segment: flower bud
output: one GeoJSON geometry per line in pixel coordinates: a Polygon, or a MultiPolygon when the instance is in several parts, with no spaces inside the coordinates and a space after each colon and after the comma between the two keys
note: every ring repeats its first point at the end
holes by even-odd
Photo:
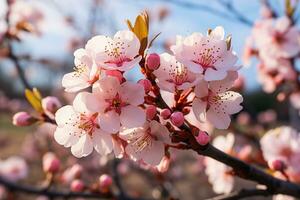
{"type": "Polygon", "coordinates": [[[33,117],[26,112],[20,112],[16,113],[13,117],[13,124],[16,126],[27,126],[31,125],[37,121],[37,119],[33,117]]]}
{"type": "Polygon", "coordinates": [[[52,96],[48,96],[48,97],[43,98],[41,104],[42,102],[42,106],[45,111],[50,113],[53,114],[61,107],[61,103],[60,102],[57,98],[52,96]]]}
{"type": "Polygon", "coordinates": [[[280,171],[284,170],[286,166],[285,167],[285,163],[281,160],[277,159],[273,160],[272,159],[269,163],[268,161],[268,164],[270,168],[271,169],[275,171],[280,171]]]}
{"type": "Polygon", "coordinates": [[[81,165],[77,164],[76,164],[71,167],[67,169],[63,172],[62,177],[61,177],[63,182],[65,183],[69,183],[75,179],[80,177],[83,170],[83,167],[81,165]]]}
{"type": "Polygon", "coordinates": [[[172,113],[170,118],[173,125],[179,127],[182,125],[183,125],[184,121],[184,116],[182,112],[176,112],[172,113]]]}
{"type": "Polygon", "coordinates": [[[54,153],[50,152],[46,153],[43,157],[43,168],[44,172],[50,173],[54,173],[58,172],[58,171],[60,167],[60,161],[54,153]]]}
{"type": "Polygon", "coordinates": [[[81,192],[83,191],[85,186],[82,180],[76,179],[77,180],[73,180],[71,183],[70,187],[71,191],[76,192],[81,192]]]}
{"type": "Polygon", "coordinates": [[[121,72],[117,70],[106,70],[105,72],[107,76],[111,76],[117,78],[121,84],[123,81],[123,76],[121,72]]]}
{"type": "Polygon", "coordinates": [[[171,113],[172,112],[168,109],[163,109],[160,114],[161,114],[162,118],[166,120],[167,119],[170,117],[171,113]]]}
{"type": "Polygon", "coordinates": [[[160,65],[160,56],[158,54],[154,53],[150,54],[149,54],[146,59],[146,63],[147,67],[151,70],[156,70],[160,65]]]}
{"type": "Polygon", "coordinates": [[[198,136],[196,136],[196,139],[199,144],[203,146],[208,144],[210,141],[210,136],[205,132],[200,130],[198,134],[198,136]]]}
{"type": "Polygon", "coordinates": [[[112,184],[112,179],[109,175],[105,174],[104,174],[100,176],[99,179],[99,183],[100,191],[104,193],[107,193],[109,191],[110,187],[112,184]]]}
{"type": "Polygon", "coordinates": [[[157,107],[153,105],[149,105],[146,109],[146,116],[148,120],[150,120],[154,118],[157,112],[156,108],[157,107]]]}
{"type": "Polygon", "coordinates": [[[161,173],[165,173],[168,169],[170,164],[170,158],[168,156],[164,156],[159,164],[159,165],[156,166],[157,170],[161,173]]]}
{"type": "Polygon", "coordinates": [[[152,85],[150,80],[146,79],[142,79],[137,82],[142,85],[144,87],[145,93],[149,93],[151,91],[152,85]]]}

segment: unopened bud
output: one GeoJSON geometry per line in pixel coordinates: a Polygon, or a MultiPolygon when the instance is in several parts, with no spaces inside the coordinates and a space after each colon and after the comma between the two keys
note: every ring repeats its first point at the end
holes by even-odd
{"type": "Polygon", "coordinates": [[[200,130],[198,134],[198,136],[196,136],[196,139],[199,144],[203,146],[208,144],[210,141],[210,136],[205,132],[200,130]]]}
{"type": "Polygon", "coordinates": [[[71,183],[70,187],[71,191],[76,192],[82,192],[84,190],[85,186],[82,180],[76,179],[75,181],[74,179],[71,183]]]}
{"type": "Polygon", "coordinates": [[[146,109],[146,116],[148,120],[150,120],[154,118],[157,112],[156,108],[157,107],[153,105],[149,105],[146,109]]]}
{"type": "Polygon", "coordinates": [[[154,53],[150,54],[149,54],[146,59],[146,63],[147,67],[151,70],[156,70],[160,65],[160,56],[158,54],[154,53]]]}
{"type": "Polygon", "coordinates": [[[48,96],[48,97],[43,98],[41,104],[42,102],[42,106],[45,111],[50,113],[53,114],[61,107],[61,104],[59,100],[58,99],[58,98],[52,96],[48,96]]]}
{"type": "Polygon", "coordinates": [[[171,113],[172,112],[168,109],[163,109],[160,114],[161,114],[161,117],[166,120],[167,119],[170,117],[171,113]]]}
{"type": "Polygon", "coordinates": [[[37,121],[37,119],[33,117],[26,112],[20,112],[16,113],[13,117],[13,124],[16,126],[27,126],[31,125],[37,121]]]}
{"type": "Polygon", "coordinates": [[[43,168],[44,172],[50,173],[54,173],[58,172],[58,171],[60,167],[60,161],[54,153],[50,152],[46,153],[43,157],[43,168]]]}
{"type": "Polygon", "coordinates": [[[280,171],[284,170],[286,166],[285,165],[285,164],[282,160],[276,159],[274,160],[273,160],[269,162],[268,163],[268,164],[270,168],[271,169],[275,171],[280,171]]]}
{"type": "Polygon", "coordinates": [[[176,112],[172,113],[170,118],[173,125],[179,127],[182,125],[183,125],[184,121],[184,116],[182,112],[176,112]]]}
{"type": "Polygon", "coordinates": [[[152,85],[150,80],[146,79],[142,79],[137,82],[142,85],[144,87],[145,93],[149,93],[151,91],[152,85]]]}
{"type": "Polygon", "coordinates": [[[107,175],[108,174],[104,174],[100,176],[99,181],[99,187],[101,188],[99,188],[102,193],[106,193],[109,192],[110,188],[112,184],[112,180],[111,176],[107,175]]]}

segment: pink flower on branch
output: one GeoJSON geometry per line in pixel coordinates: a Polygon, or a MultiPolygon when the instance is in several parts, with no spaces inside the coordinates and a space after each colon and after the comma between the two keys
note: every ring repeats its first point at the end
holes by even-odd
{"type": "Polygon", "coordinates": [[[193,111],[197,119],[201,122],[209,121],[211,123],[218,129],[226,129],[229,127],[231,119],[230,120],[230,115],[234,114],[240,111],[242,108],[241,104],[243,100],[242,96],[239,93],[227,90],[232,87],[237,77],[237,72],[230,71],[224,80],[207,82],[203,80],[195,87],[195,94],[196,96],[194,100],[192,105],[193,111]]]}
{"type": "Polygon", "coordinates": [[[120,129],[121,125],[128,128],[131,128],[143,125],[146,119],[146,114],[144,110],[137,106],[143,104],[145,92],[143,86],[139,84],[130,82],[125,82],[121,84],[116,78],[110,77],[105,77],[96,83],[93,88],[93,93],[86,93],[85,98],[86,104],[89,109],[95,112],[100,112],[98,118],[100,127],[104,130],[111,133],[117,133],[120,129]]]}
{"type": "Polygon", "coordinates": [[[231,50],[230,43],[226,42],[224,38],[224,31],[223,27],[217,27],[206,36],[205,36],[200,33],[194,33],[188,37],[184,38],[180,36],[177,37],[176,45],[172,46],[171,48],[177,60],[184,64],[188,69],[195,73],[204,74],[204,79],[207,81],[217,80],[221,80],[225,78],[228,71],[234,71],[238,69],[235,65],[237,58],[236,54],[231,50]]]}
{"type": "Polygon", "coordinates": [[[90,111],[86,107],[86,103],[85,98],[88,93],[79,93],[75,98],[72,106],[68,105],[61,108],[57,111],[55,115],[55,119],[58,125],[54,134],[55,140],[60,144],[66,147],[71,147],[71,151],[73,155],[79,158],[87,156],[92,152],[94,148],[99,154],[104,155],[109,154],[112,150],[112,139],[110,134],[102,130],[98,124],[98,113],[90,111]]]}
{"type": "Polygon", "coordinates": [[[158,165],[161,161],[165,154],[165,144],[170,144],[171,142],[169,135],[169,132],[167,128],[156,121],[151,121],[150,123],[146,122],[144,126],[129,129],[125,129],[120,132],[120,137],[129,142],[125,149],[126,153],[135,161],[142,161],[148,164],[153,166],[158,165]]]}
{"type": "Polygon", "coordinates": [[[97,65],[104,69],[113,70],[126,71],[130,69],[141,60],[141,56],[139,56],[140,43],[139,40],[133,32],[125,30],[121,31],[118,31],[113,38],[101,35],[94,37],[87,42],[86,49],[92,52],[94,58],[97,65]]]}

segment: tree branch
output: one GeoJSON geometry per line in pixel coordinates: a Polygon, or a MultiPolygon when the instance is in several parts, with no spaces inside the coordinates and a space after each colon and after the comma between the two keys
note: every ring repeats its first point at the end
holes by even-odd
{"type": "Polygon", "coordinates": [[[235,192],[229,193],[231,194],[226,194],[222,195],[207,199],[205,200],[236,200],[241,199],[246,197],[261,196],[269,196],[270,194],[271,193],[267,190],[257,189],[245,190],[247,189],[242,189],[242,190],[235,192]]]}
{"type": "Polygon", "coordinates": [[[236,175],[244,179],[253,181],[266,186],[268,191],[269,191],[269,195],[276,194],[284,194],[300,198],[300,186],[294,183],[282,180],[274,177],[266,173],[260,169],[254,166],[248,164],[219,150],[210,144],[205,145],[207,146],[202,146],[198,144],[194,136],[191,133],[187,142],[187,143],[192,150],[196,151],[199,155],[208,156],[229,166],[232,167],[236,175]]]}

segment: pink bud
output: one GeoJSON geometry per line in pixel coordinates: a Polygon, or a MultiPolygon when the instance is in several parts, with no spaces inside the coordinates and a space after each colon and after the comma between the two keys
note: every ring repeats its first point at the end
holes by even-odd
{"type": "Polygon", "coordinates": [[[146,109],[146,116],[148,120],[150,120],[154,118],[157,112],[156,108],[157,107],[153,105],[149,105],[146,109]]]}
{"type": "Polygon", "coordinates": [[[162,118],[166,120],[167,119],[170,117],[171,113],[172,112],[168,109],[163,109],[160,114],[161,114],[162,118]]]}
{"type": "Polygon", "coordinates": [[[268,163],[268,164],[270,168],[271,169],[276,171],[280,171],[284,170],[286,166],[285,165],[285,164],[282,160],[276,159],[274,160],[273,160],[269,162],[268,163]]]}
{"type": "Polygon", "coordinates": [[[46,153],[43,157],[43,168],[44,172],[54,173],[58,172],[58,171],[60,167],[60,161],[54,153],[50,152],[46,153]]]}
{"type": "Polygon", "coordinates": [[[160,56],[158,54],[154,53],[150,54],[149,54],[146,59],[146,63],[147,67],[151,70],[156,70],[160,65],[160,56]]]}
{"type": "Polygon", "coordinates": [[[107,76],[111,76],[117,78],[121,84],[123,81],[123,76],[121,72],[117,70],[106,70],[106,72],[105,72],[107,76]]]}
{"type": "Polygon", "coordinates": [[[13,117],[13,124],[16,126],[27,126],[31,125],[37,121],[37,119],[36,119],[30,115],[26,112],[20,112],[16,113],[13,117]]]}
{"type": "Polygon", "coordinates": [[[161,173],[165,173],[168,169],[170,164],[170,158],[168,156],[164,156],[159,164],[159,165],[156,166],[157,170],[161,173]]]}
{"type": "Polygon", "coordinates": [[[49,96],[42,99],[42,105],[43,109],[47,112],[51,112],[49,113],[53,114],[61,107],[61,103],[60,102],[57,98],[52,96],[49,96]]]}
{"type": "Polygon", "coordinates": [[[67,169],[63,172],[62,177],[61,177],[63,182],[65,183],[69,183],[75,179],[80,177],[83,170],[83,167],[81,165],[77,164],[76,164],[71,167],[67,169]]]}
{"type": "Polygon", "coordinates": [[[151,81],[147,79],[142,79],[137,82],[142,85],[144,87],[145,93],[149,93],[151,91],[152,87],[151,81]]]}
{"type": "Polygon", "coordinates": [[[102,175],[101,175],[99,179],[99,183],[100,191],[106,193],[104,192],[108,192],[110,187],[112,184],[112,179],[109,175],[105,174],[104,174],[102,175]]]}
{"type": "Polygon", "coordinates": [[[170,118],[173,125],[179,127],[182,125],[183,125],[184,121],[184,117],[182,112],[176,112],[172,113],[170,118]]]}
{"type": "Polygon", "coordinates": [[[210,136],[205,132],[200,130],[198,136],[196,136],[196,139],[199,144],[203,146],[208,144],[210,141],[210,136]]]}
{"type": "Polygon", "coordinates": [[[82,180],[76,179],[77,180],[73,180],[71,183],[70,187],[71,191],[76,192],[81,192],[83,191],[85,186],[82,180]]]}

